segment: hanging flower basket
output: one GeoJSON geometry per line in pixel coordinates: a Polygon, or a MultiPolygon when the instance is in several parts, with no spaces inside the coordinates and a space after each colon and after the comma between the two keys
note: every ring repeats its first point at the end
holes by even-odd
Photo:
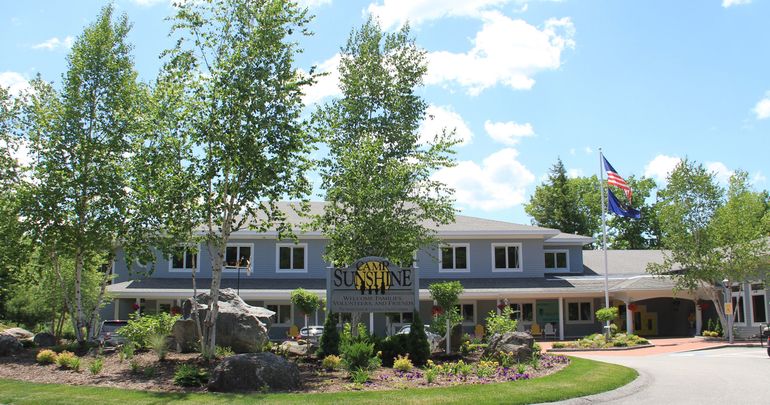
{"type": "Polygon", "coordinates": [[[135,303],[131,305],[133,306],[132,307],[134,311],[136,311],[140,309],[140,305],[136,303],[135,303]]]}
{"type": "Polygon", "coordinates": [[[502,310],[507,306],[503,303],[499,303],[501,304],[497,304],[497,308],[500,310],[502,310]]]}
{"type": "Polygon", "coordinates": [[[628,309],[632,312],[636,312],[637,308],[636,304],[632,304],[634,303],[628,305],[628,309]]]}
{"type": "Polygon", "coordinates": [[[433,306],[432,309],[432,315],[435,316],[441,315],[443,313],[443,309],[441,307],[437,306],[433,306]]]}

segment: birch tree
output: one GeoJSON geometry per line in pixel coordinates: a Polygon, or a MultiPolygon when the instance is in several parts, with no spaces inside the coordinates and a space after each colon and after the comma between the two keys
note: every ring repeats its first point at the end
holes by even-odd
{"type": "Polygon", "coordinates": [[[203,323],[201,348],[204,355],[213,354],[215,347],[219,292],[226,246],[232,234],[245,228],[265,232],[277,229],[279,239],[291,234],[291,229],[277,204],[278,200],[301,200],[310,192],[310,182],[303,176],[308,167],[312,140],[301,118],[303,89],[314,82],[313,75],[303,74],[295,65],[295,57],[301,50],[296,41],[309,34],[307,11],[290,2],[278,0],[215,0],[208,2],[183,2],[172,19],[177,46],[167,52],[168,59],[160,86],[177,92],[182,102],[161,131],[172,131],[175,136],[152,135],[163,150],[174,150],[177,161],[155,166],[162,176],[164,168],[174,167],[169,174],[176,184],[170,184],[156,196],[162,201],[174,201],[175,206],[184,207],[191,217],[166,216],[162,221],[165,229],[199,238],[211,258],[212,276],[207,315],[203,323]]]}

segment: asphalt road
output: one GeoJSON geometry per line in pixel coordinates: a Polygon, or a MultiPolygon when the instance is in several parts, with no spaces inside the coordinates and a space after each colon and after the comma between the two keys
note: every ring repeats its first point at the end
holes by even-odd
{"type": "Polygon", "coordinates": [[[610,393],[566,402],[574,404],[599,403],[612,404],[652,404],[657,405],[680,404],[721,404],[770,404],[770,360],[764,347],[743,348],[739,347],[632,357],[584,356],[596,360],[620,364],[634,368],[640,372],[640,379],[626,387],[610,393]]]}

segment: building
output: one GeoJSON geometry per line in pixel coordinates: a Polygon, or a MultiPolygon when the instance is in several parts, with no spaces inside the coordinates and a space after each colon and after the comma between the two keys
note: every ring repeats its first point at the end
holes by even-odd
{"type": "MultiPolygon", "coordinates": [[[[604,305],[604,268],[602,251],[583,249],[593,238],[562,233],[558,230],[458,215],[454,223],[436,228],[442,246],[429,246],[415,254],[420,280],[420,313],[423,320],[431,319],[433,306],[427,287],[434,282],[459,280],[465,288],[460,304],[464,330],[472,334],[477,325],[484,325],[486,314],[511,305],[517,315],[521,328],[528,330],[536,323],[542,331],[549,323],[559,339],[579,337],[602,330],[593,313],[604,305]]],[[[327,241],[318,231],[298,234],[298,242],[276,239],[277,232],[258,233],[247,229],[233,234],[226,250],[225,267],[222,277],[222,287],[235,288],[246,302],[268,308],[276,312],[270,334],[273,339],[283,339],[292,325],[304,326],[304,316],[290,304],[291,290],[301,287],[324,297],[328,267],[322,257],[327,241]],[[251,264],[251,273],[237,267],[239,258],[247,258],[251,264]]],[[[647,336],[691,336],[699,333],[708,320],[718,318],[704,295],[674,292],[672,280],[653,277],[645,273],[646,263],[663,261],[663,253],[659,251],[608,251],[608,284],[611,303],[620,308],[619,328],[647,336]]],[[[119,251],[116,264],[116,278],[107,289],[114,301],[103,310],[103,319],[126,319],[132,311],[140,310],[145,313],[170,311],[192,295],[191,271],[196,268],[197,287],[201,291],[208,290],[211,280],[210,256],[206,247],[198,246],[196,255],[183,248],[169,258],[157,253],[154,271],[148,276],[137,276],[147,270],[134,263],[130,273],[119,251]]],[[[748,328],[767,319],[768,293],[762,285],[753,285],[740,300],[737,292],[732,293],[741,311],[736,326],[748,328]]],[[[377,334],[386,334],[411,321],[411,312],[388,316],[373,313],[361,319],[377,334]]],[[[323,310],[309,315],[309,324],[321,324],[324,319],[323,310]]],[[[297,225],[305,222],[284,204],[290,222],[297,225]]],[[[323,203],[311,203],[311,213],[321,213],[323,203]]]]}

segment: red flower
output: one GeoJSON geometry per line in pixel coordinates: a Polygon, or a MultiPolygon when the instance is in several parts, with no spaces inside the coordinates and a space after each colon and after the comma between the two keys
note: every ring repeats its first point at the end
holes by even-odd
{"type": "Polygon", "coordinates": [[[634,303],[628,305],[628,309],[632,312],[635,312],[637,308],[636,304],[632,304],[634,303]]]}
{"type": "Polygon", "coordinates": [[[441,307],[437,306],[433,306],[432,309],[432,314],[433,316],[437,316],[443,313],[443,309],[441,307]]]}
{"type": "Polygon", "coordinates": [[[131,305],[133,306],[132,307],[134,311],[136,311],[140,309],[140,305],[136,303],[135,303],[131,305]]]}
{"type": "Polygon", "coordinates": [[[497,304],[497,308],[500,310],[503,310],[504,309],[506,305],[503,303],[499,303],[501,304],[497,304]]]}

